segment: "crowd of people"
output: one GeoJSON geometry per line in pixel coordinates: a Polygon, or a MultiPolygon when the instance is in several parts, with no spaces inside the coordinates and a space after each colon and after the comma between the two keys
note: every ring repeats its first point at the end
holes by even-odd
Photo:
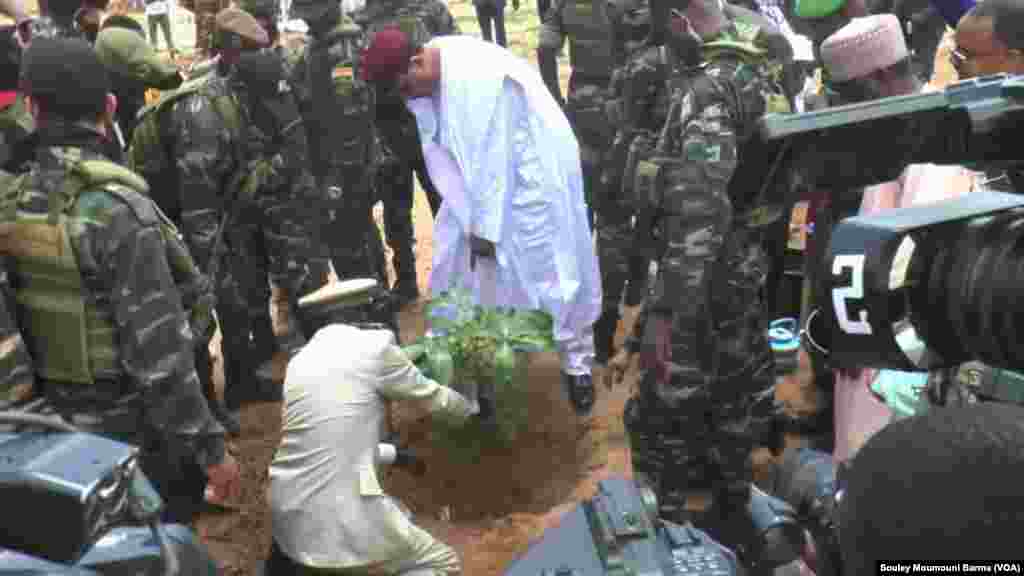
{"type": "MultiPolygon", "coordinates": [[[[798,0],[789,5],[712,0],[556,0],[543,6],[536,66],[506,50],[501,0],[476,3],[485,41],[463,34],[442,0],[372,0],[349,15],[333,0],[291,0],[291,15],[308,25],[301,42],[283,42],[277,0],[196,1],[200,61],[185,71],[159,56],[134,18],[106,15],[103,0],[49,0],[34,18],[18,5],[4,7],[16,23],[4,31],[0,208],[0,390],[23,385],[75,425],[141,446],[143,468],[165,500],[167,519],[190,522],[204,507],[230,501],[238,491],[239,468],[224,439],[240,432],[238,410],[248,400],[284,400],[283,436],[269,471],[274,543],[268,568],[273,573],[451,574],[460,571],[456,552],[413,524],[407,511],[380,488],[375,467],[405,458],[382,447],[388,402],[401,399],[455,423],[488,416],[489,407],[429,379],[401,352],[394,332],[376,327],[325,323],[302,313],[298,301],[338,278],[371,278],[387,287],[384,240],[391,246],[396,279],[389,292],[396,307],[419,299],[412,210],[415,177],[426,193],[435,221],[431,293],[465,287],[479,304],[544,310],[551,315],[565,393],[578,415],[587,416],[599,398],[595,381],[613,387],[633,365],[639,378],[623,413],[635,479],[655,490],[662,519],[706,527],[725,542],[749,506],[754,447],[780,448],[774,392],[779,375],[766,329],[774,314],[831,313],[815,289],[797,310],[778,310],[774,291],[795,188],[815,200],[815,234],[805,256],[805,283],[824,283],[823,254],[832,224],[845,217],[935,201],[982,189],[1011,190],[1023,180],[1014,168],[911,165],[898,180],[859,190],[814,190],[796,166],[777,167],[755,138],[759,118],[920,92],[932,75],[935,52],[947,24],[956,28],[951,60],[960,77],[1024,72],[1024,1],[984,0],[980,5],[870,5],[864,0],[798,0]],[[223,404],[214,390],[209,342],[219,326],[225,385],[223,404]],[[813,66],[794,59],[794,29],[806,33],[813,43],[813,66]],[[640,308],[622,349],[613,346],[626,309],[640,308]],[[572,73],[563,96],[557,59],[567,39],[572,73]],[[269,375],[272,356],[290,357],[283,386],[269,375]],[[698,491],[713,494],[711,508],[694,512],[688,501],[698,491]],[[384,202],[385,239],[374,225],[372,207],[384,202]]],[[[849,574],[864,574],[888,554],[917,549],[939,560],[967,529],[993,551],[990,534],[1018,526],[1024,512],[1010,478],[1019,468],[1019,415],[1013,406],[937,409],[924,400],[925,383],[915,374],[834,365],[808,347],[815,383],[828,399],[820,408],[835,413],[826,443],[838,462],[851,462],[848,526],[841,535],[849,574]],[[953,519],[924,514],[926,489],[900,500],[910,484],[945,482],[928,474],[891,474],[893,450],[913,452],[926,431],[960,439],[948,470],[983,461],[992,469],[972,484],[980,509],[953,519]],[[913,513],[945,526],[871,521],[881,502],[920,504],[913,513]],[[976,432],[998,424],[1011,431],[987,434],[976,432]]],[[[168,11],[164,4],[147,11],[152,29],[168,11]]]]}

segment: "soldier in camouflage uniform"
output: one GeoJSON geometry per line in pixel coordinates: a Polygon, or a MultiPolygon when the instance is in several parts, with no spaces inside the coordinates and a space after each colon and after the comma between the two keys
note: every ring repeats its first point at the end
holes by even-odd
{"type": "MultiPolygon", "coordinates": [[[[605,111],[609,83],[616,64],[614,57],[606,2],[601,0],[555,0],[546,14],[542,15],[542,24],[537,52],[540,73],[552,94],[565,110],[579,141],[585,193],[591,225],[594,226],[595,214],[600,221],[606,191],[601,189],[600,170],[613,136],[605,111]],[[566,99],[562,96],[558,78],[557,56],[567,36],[570,43],[571,74],[566,99]]],[[[599,233],[599,256],[602,251],[599,233]]],[[[602,256],[601,265],[603,270],[605,260],[602,256]]]]}
{"type": "MultiPolygon", "coordinates": [[[[591,226],[595,228],[597,252],[602,276],[603,313],[594,326],[595,350],[595,364],[604,365],[609,361],[615,331],[619,318],[619,306],[627,274],[628,251],[631,245],[632,211],[619,200],[616,190],[603,185],[601,171],[614,136],[614,127],[606,112],[610,82],[616,62],[608,11],[615,6],[605,0],[555,0],[543,18],[537,54],[541,75],[552,94],[565,110],[579,142],[584,189],[591,226]],[[562,96],[558,78],[557,57],[567,36],[569,40],[572,70],[566,100],[562,96]]],[[[624,52],[626,42],[640,40],[646,31],[623,22],[619,29],[624,52]]],[[[593,390],[582,389],[581,394],[593,396],[593,390]]],[[[623,2],[622,14],[626,14],[627,4],[623,2]]],[[[581,402],[593,402],[584,398],[581,402]]]]}
{"type": "Polygon", "coordinates": [[[324,210],[330,217],[324,240],[335,271],[341,279],[366,277],[376,279],[383,286],[388,285],[383,241],[373,219],[372,208],[377,200],[373,180],[378,159],[378,149],[374,124],[373,88],[360,79],[357,70],[359,50],[364,42],[363,32],[353,20],[341,13],[340,5],[332,1],[306,2],[301,1],[292,3],[292,13],[308,22],[310,38],[294,54],[290,77],[307,129],[314,173],[324,194],[324,210]]]}
{"type": "Polygon", "coordinates": [[[773,160],[751,140],[756,121],[764,113],[790,111],[790,102],[784,94],[780,66],[768,57],[760,28],[727,17],[716,0],[693,0],[685,7],[673,1],[674,15],[654,22],[672,22],[670,44],[681,63],[692,63],[672,78],[672,106],[650,161],[639,162],[636,194],[649,202],[661,246],[657,275],[626,349],[613,360],[613,369],[621,370],[631,352],[640,352],[642,371],[639,391],[627,404],[624,419],[630,437],[634,472],[656,491],[663,516],[674,521],[686,520],[686,497],[695,490],[711,490],[715,501],[710,519],[727,519],[746,509],[752,472],[749,459],[761,425],[771,422],[774,366],[765,331],[760,292],[769,269],[763,245],[767,225],[782,216],[769,189],[761,185],[773,160]]]}
{"type": "Polygon", "coordinates": [[[619,304],[624,292],[626,306],[638,306],[645,295],[649,263],[652,257],[649,239],[634,236],[636,212],[632,186],[632,169],[641,151],[649,148],[665,120],[668,96],[664,88],[668,75],[668,62],[660,27],[651,30],[649,3],[645,0],[610,0],[606,8],[611,27],[613,56],[616,66],[609,88],[609,99],[606,109],[608,121],[614,132],[610,151],[601,170],[601,189],[607,192],[596,223],[597,245],[603,279],[604,309],[594,328],[596,361],[605,365],[613,355],[613,341],[620,315],[619,304]]]}
{"type": "Polygon", "coordinates": [[[321,287],[320,279],[309,275],[308,256],[314,248],[310,234],[319,224],[315,210],[316,188],[307,167],[306,142],[298,112],[284,79],[284,64],[275,52],[262,50],[269,37],[250,14],[236,8],[228,8],[217,15],[220,59],[217,72],[184,84],[178,92],[143,112],[132,143],[132,164],[151,181],[175,181],[173,197],[164,200],[174,207],[189,246],[199,265],[208,270],[218,232],[230,218],[221,247],[227,254],[218,281],[218,315],[221,325],[225,381],[225,399],[229,409],[238,409],[251,384],[256,366],[249,347],[251,331],[247,288],[269,280],[283,292],[283,325],[277,336],[279,350],[291,353],[306,342],[295,313],[299,296],[321,287]],[[250,253],[253,244],[263,244],[260,253],[250,253]],[[152,150],[171,150],[171,154],[152,154],[152,150]],[[266,258],[265,263],[253,265],[253,258],[266,258]],[[147,124],[146,114],[153,114],[151,124],[147,124]]]}
{"type": "MultiPolygon", "coordinates": [[[[378,193],[384,205],[384,221],[387,240],[393,251],[393,262],[396,274],[396,284],[392,287],[395,298],[402,302],[414,300],[419,297],[414,250],[415,243],[412,213],[414,196],[413,177],[414,172],[429,201],[434,217],[440,208],[441,198],[431,181],[425,165],[415,118],[408,110],[396,86],[376,85],[374,120],[383,148],[377,178],[378,193]]],[[[414,49],[435,37],[460,33],[454,18],[445,3],[440,0],[373,0],[352,16],[368,37],[385,28],[398,25],[409,36],[414,49]]]]}
{"type": "MultiPolygon", "coordinates": [[[[202,501],[207,475],[216,495],[226,497],[237,484],[238,466],[225,450],[224,430],[213,417],[201,393],[192,353],[191,330],[167,255],[184,249],[173,226],[145,195],[147,184],[136,174],[108,160],[121,154],[107,132],[114,106],[107,73],[89,45],[79,40],[35,38],[23,57],[22,85],[40,129],[30,138],[36,153],[29,172],[19,176],[3,175],[4,232],[0,237],[0,247],[16,291],[17,315],[36,379],[36,387],[64,418],[81,427],[141,446],[143,468],[167,502],[172,520],[189,522],[202,501]]],[[[16,370],[0,380],[24,380],[24,353],[20,361],[4,356],[4,368],[16,370]]]]}

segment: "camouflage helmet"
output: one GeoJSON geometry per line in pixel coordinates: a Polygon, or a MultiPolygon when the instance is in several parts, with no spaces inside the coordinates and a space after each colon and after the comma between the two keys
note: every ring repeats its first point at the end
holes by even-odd
{"type": "Polygon", "coordinates": [[[246,42],[259,46],[266,46],[270,41],[268,33],[260,24],[252,14],[242,9],[234,7],[229,7],[217,13],[215,19],[215,31],[214,40],[215,48],[222,49],[233,46],[240,47],[246,42]]]}
{"type": "Polygon", "coordinates": [[[99,59],[110,72],[118,76],[130,79],[144,86],[162,89],[172,89],[181,82],[177,67],[171,62],[160,57],[143,36],[133,30],[117,27],[108,27],[100,31],[94,46],[99,59]]]}

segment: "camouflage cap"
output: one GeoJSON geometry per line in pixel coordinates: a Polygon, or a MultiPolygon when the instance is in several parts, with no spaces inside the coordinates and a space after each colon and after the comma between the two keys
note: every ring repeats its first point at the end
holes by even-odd
{"type": "Polygon", "coordinates": [[[100,31],[95,43],[95,50],[101,62],[113,73],[139,82],[147,87],[161,87],[179,78],[178,68],[171,62],[160,57],[144,37],[134,31],[125,28],[111,27],[100,31]]]}
{"type": "Polygon", "coordinates": [[[218,33],[230,33],[260,45],[269,44],[269,36],[267,32],[259,23],[252,14],[236,7],[229,7],[217,13],[215,19],[216,28],[218,33]]]}

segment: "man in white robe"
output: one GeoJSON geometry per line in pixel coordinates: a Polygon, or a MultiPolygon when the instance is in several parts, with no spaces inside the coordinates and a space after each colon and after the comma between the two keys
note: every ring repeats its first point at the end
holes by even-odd
{"type": "Polygon", "coordinates": [[[470,289],[482,305],[545,310],[554,317],[554,337],[559,347],[563,377],[569,397],[579,414],[589,413],[596,397],[590,373],[594,350],[592,326],[601,312],[600,276],[585,207],[578,144],[565,115],[547,90],[538,72],[528,63],[500,46],[467,36],[438,37],[421,47],[410,46],[406,35],[395,28],[377,33],[363,56],[363,74],[375,83],[397,82],[417,120],[429,174],[445,200],[435,222],[431,291],[435,295],[460,285],[470,289]]]}

